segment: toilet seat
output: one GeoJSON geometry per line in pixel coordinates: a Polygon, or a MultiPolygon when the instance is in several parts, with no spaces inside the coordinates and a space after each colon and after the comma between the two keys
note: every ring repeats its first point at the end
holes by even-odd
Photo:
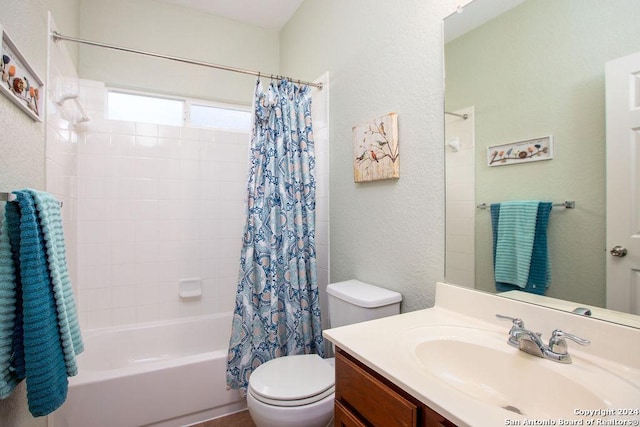
{"type": "Polygon", "coordinates": [[[335,389],[335,375],[333,365],[315,354],[308,355],[293,355],[276,358],[261,365],[251,374],[248,391],[259,401],[269,405],[291,407],[307,405],[317,402],[333,394],[335,389]]]}

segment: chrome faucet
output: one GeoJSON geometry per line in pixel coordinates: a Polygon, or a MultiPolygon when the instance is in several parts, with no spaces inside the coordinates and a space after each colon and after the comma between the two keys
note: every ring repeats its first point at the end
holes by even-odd
{"type": "Polygon", "coordinates": [[[509,332],[508,344],[532,355],[562,363],[568,364],[572,362],[571,356],[568,353],[568,347],[565,339],[569,339],[583,346],[590,344],[590,341],[557,329],[553,331],[548,345],[544,344],[541,337],[541,333],[532,332],[524,327],[524,322],[520,319],[502,315],[496,313],[496,317],[512,321],[513,325],[509,332]]]}

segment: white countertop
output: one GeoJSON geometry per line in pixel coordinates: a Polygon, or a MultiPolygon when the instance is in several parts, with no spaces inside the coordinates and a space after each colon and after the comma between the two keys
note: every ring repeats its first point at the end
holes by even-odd
{"type": "MultiPolygon", "coordinates": [[[[427,373],[417,367],[402,340],[407,333],[418,328],[438,326],[455,326],[470,327],[504,335],[505,351],[512,351],[515,357],[531,357],[531,363],[554,364],[553,369],[561,369],[566,366],[552,361],[533,357],[507,345],[507,339],[511,323],[495,319],[496,313],[523,318],[528,329],[543,332],[543,340],[547,340],[551,330],[559,328],[591,340],[592,346],[577,349],[573,342],[569,342],[569,353],[574,356],[574,365],[587,361],[611,372],[624,374],[625,380],[640,391],[640,330],[561,312],[443,283],[437,283],[436,307],[328,330],[323,333],[326,338],[416,398],[458,425],[463,426],[496,426],[509,425],[507,420],[522,421],[531,419],[489,404],[466,395],[443,382],[435,380],[427,373]]],[[[522,392],[527,393],[527,387],[554,387],[548,384],[522,384],[522,392]]],[[[575,408],[590,410],[605,408],[575,408]]],[[[640,410],[640,399],[636,405],[640,410]]],[[[567,414],[567,419],[571,419],[571,414],[567,414]]]]}

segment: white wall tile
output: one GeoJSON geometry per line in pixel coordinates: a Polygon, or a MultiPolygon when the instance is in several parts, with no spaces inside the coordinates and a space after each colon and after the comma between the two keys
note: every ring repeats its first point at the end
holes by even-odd
{"type": "Polygon", "coordinates": [[[136,322],[136,310],[135,305],[131,307],[116,307],[112,309],[112,325],[115,326],[126,325],[131,324],[136,322]]]}
{"type": "Polygon", "coordinates": [[[128,156],[133,157],[136,153],[136,137],[132,134],[121,134],[117,133],[111,135],[111,154],[115,155],[124,156],[128,156]]]}
{"type": "Polygon", "coordinates": [[[185,159],[180,160],[180,179],[185,180],[196,180],[200,179],[200,162],[197,160],[185,159]]]}
{"type": "MultiPolygon", "coordinates": [[[[79,301],[79,311],[84,326],[91,328],[232,310],[235,296],[244,221],[249,134],[103,120],[97,120],[83,135],[67,137],[78,142],[72,150],[61,133],[51,131],[57,151],[48,153],[51,185],[77,192],[77,227],[78,281],[83,293],[79,301]],[[192,277],[203,278],[203,298],[195,301],[180,300],[178,296],[178,279],[192,277]],[[71,173],[69,178],[57,178],[73,167],[80,171],[71,173]]],[[[328,200],[319,201],[317,216],[325,221],[317,226],[317,242],[326,243],[328,239],[328,200]]],[[[318,178],[328,187],[327,163],[329,151],[318,148],[318,178]]],[[[101,112],[103,102],[96,97],[91,102],[101,112]]],[[[104,86],[96,85],[96,96],[104,96],[104,86]]],[[[319,270],[319,275],[328,281],[328,270],[319,270]]]]}
{"type": "Polygon", "coordinates": [[[196,128],[187,128],[183,127],[180,131],[180,139],[183,140],[199,140],[200,130],[196,128]]]}
{"type": "Polygon", "coordinates": [[[183,159],[200,160],[200,141],[194,140],[181,140],[180,147],[180,158],[183,159]]]}
{"type": "Polygon", "coordinates": [[[110,120],[110,131],[112,135],[117,134],[135,135],[135,123],[128,121],[110,120]]]}
{"type": "Polygon", "coordinates": [[[159,158],[174,159],[179,159],[181,151],[180,146],[180,140],[176,138],[159,138],[158,141],[158,154],[157,152],[159,158]]]}
{"type": "Polygon", "coordinates": [[[158,128],[158,136],[162,138],[169,138],[178,139],[180,136],[181,127],[173,126],[160,125],[158,128]]]}
{"type": "Polygon", "coordinates": [[[157,137],[159,130],[159,126],[155,124],[143,123],[135,123],[135,129],[136,135],[146,136],[153,137],[157,137]]]}

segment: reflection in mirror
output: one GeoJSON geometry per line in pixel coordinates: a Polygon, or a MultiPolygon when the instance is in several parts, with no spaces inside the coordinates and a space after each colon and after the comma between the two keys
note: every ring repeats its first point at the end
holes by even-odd
{"type": "MultiPolygon", "coordinates": [[[[606,305],[606,253],[605,90],[605,62],[640,50],[640,1],[618,0],[614,3],[597,0],[538,0],[516,1],[475,0],[445,20],[446,129],[445,134],[447,193],[446,281],[496,293],[493,266],[493,236],[490,211],[475,208],[480,203],[488,204],[514,200],[575,201],[575,209],[553,208],[549,218],[547,232],[551,279],[545,295],[555,307],[565,300],[570,310],[577,307],[591,307],[596,318],[606,305]],[[487,147],[528,140],[552,135],[553,155],[551,160],[488,166],[487,147]],[[485,8],[497,4],[516,6],[491,19],[486,16],[485,8]],[[470,31],[467,24],[476,13],[485,13],[470,31]]],[[[523,295],[526,300],[536,299],[530,295],[523,295]]]]}

